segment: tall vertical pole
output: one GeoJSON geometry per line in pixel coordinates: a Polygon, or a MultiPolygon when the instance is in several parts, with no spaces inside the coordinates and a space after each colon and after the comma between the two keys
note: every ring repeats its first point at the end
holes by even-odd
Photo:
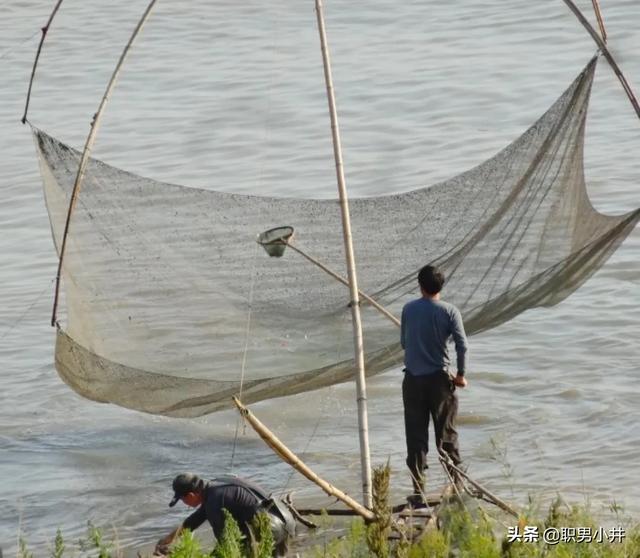
{"type": "Polygon", "coordinates": [[[362,483],[363,493],[363,504],[370,509],[372,505],[372,490],[370,456],[368,434],[368,420],[362,326],[360,312],[358,287],[354,257],[348,201],[345,182],[339,129],[326,35],[321,0],[315,0],[317,18],[324,68],[324,72],[331,122],[333,145],[343,230],[351,304],[355,358],[357,373],[356,379],[362,483]]]}

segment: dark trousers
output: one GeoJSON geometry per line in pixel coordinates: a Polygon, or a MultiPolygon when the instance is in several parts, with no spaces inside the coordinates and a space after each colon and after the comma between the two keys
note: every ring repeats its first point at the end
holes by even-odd
{"type": "Polygon", "coordinates": [[[287,556],[288,550],[289,535],[294,535],[295,531],[295,521],[291,517],[291,527],[279,518],[271,514],[270,515],[272,528],[272,532],[275,544],[273,554],[274,558],[283,558],[287,556]]]}
{"type": "Polygon", "coordinates": [[[458,401],[453,382],[448,373],[443,371],[424,376],[414,376],[406,370],[402,386],[407,452],[407,465],[411,473],[415,493],[423,492],[423,472],[427,466],[429,416],[433,419],[437,450],[447,454],[453,463],[457,465],[461,462],[458,445],[458,435],[454,425],[458,409],[458,401]]]}

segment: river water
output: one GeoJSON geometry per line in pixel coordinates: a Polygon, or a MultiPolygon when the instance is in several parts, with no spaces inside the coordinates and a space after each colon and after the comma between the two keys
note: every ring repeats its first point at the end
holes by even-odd
{"type": "MultiPolygon", "coordinates": [[[[72,539],[82,535],[87,518],[113,529],[128,553],[149,544],[184,518],[185,508],[168,509],[170,479],[179,471],[192,470],[209,476],[232,470],[277,491],[293,491],[297,502],[328,504],[321,491],[290,471],[249,431],[240,430],[234,449],[237,416],[230,411],[195,420],[165,419],[83,400],[60,381],[53,367],[54,331],[48,326],[56,261],[30,131],[19,123],[40,28],[46,21],[53,2],[22,0],[0,5],[0,224],[0,394],[0,545],[9,555],[21,530],[40,556],[59,527],[72,539]]],[[[561,1],[495,0],[400,2],[328,0],[326,10],[349,191],[356,196],[407,190],[436,182],[474,166],[514,139],[552,104],[596,50],[590,38],[561,1]]],[[[160,1],[128,61],[105,116],[94,154],[111,164],[158,180],[212,189],[316,197],[333,197],[335,189],[330,133],[312,1],[282,2],[160,1]]],[[[474,477],[516,505],[525,505],[529,494],[541,502],[560,492],[570,501],[589,502],[597,513],[615,501],[637,517],[640,512],[637,466],[640,459],[640,390],[637,385],[640,357],[640,237],[636,230],[594,277],[559,307],[529,311],[501,327],[471,339],[470,387],[460,395],[461,449],[474,477]]],[[[33,123],[79,149],[116,60],[146,3],[140,0],[67,0],[53,25],[42,55],[29,116],[33,123]]],[[[320,474],[356,496],[359,492],[359,458],[353,383],[253,406],[256,413],[320,474]]],[[[585,165],[589,193],[597,209],[620,214],[639,206],[640,125],[609,67],[599,62],[587,130],[585,165]]],[[[400,500],[410,487],[405,471],[399,370],[392,371],[369,382],[372,461],[392,463],[394,499],[400,500]]],[[[603,7],[611,47],[631,82],[640,83],[640,3],[635,0],[612,0],[603,7]]],[[[592,20],[591,1],[579,2],[592,20]]],[[[436,466],[431,466],[433,486],[440,481],[436,466]]]]}

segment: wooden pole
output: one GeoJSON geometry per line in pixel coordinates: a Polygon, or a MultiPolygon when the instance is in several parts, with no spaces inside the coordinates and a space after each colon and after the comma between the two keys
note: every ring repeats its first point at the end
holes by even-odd
{"type": "MultiPolygon", "coordinates": [[[[338,274],[323,264],[318,260],[311,256],[295,245],[289,240],[285,241],[283,240],[282,242],[309,261],[343,284],[349,286],[348,280],[338,274]]],[[[380,304],[374,299],[362,291],[358,290],[359,295],[390,320],[398,327],[401,327],[401,321],[386,308],[380,304]]]]}
{"type": "Polygon", "coordinates": [[[352,239],[349,209],[344,174],[340,137],[327,41],[321,0],[315,0],[316,13],[322,53],[325,78],[331,123],[333,146],[340,203],[345,250],[351,301],[354,349],[357,373],[356,380],[362,484],[363,498],[364,505],[369,509],[372,505],[372,490],[370,456],[368,433],[368,422],[364,355],[362,327],[359,303],[359,294],[352,239]]]}
{"type": "MultiPolygon", "coordinates": [[[[323,264],[318,260],[306,253],[298,247],[292,244],[290,240],[285,243],[293,250],[337,280],[348,287],[350,282],[323,264]]],[[[384,307],[368,295],[359,289],[358,294],[397,326],[400,327],[400,320],[384,307]]]]}
{"type": "Polygon", "coordinates": [[[61,274],[72,213],[76,203],[92,147],[99,128],[99,124],[105,107],[119,75],[120,71],[132,45],[142,28],[157,0],[151,0],[133,32],[122,53],[106,89],[97,111],[93,118],[90,129],[79,164],[69,204],[62,240],[56,277],[55,290],[51,322],[52,327],[56,324],[61,274]]]}
{"type": "Polygon", "coordinates": [[[572,0],[563,0],[565,3],[574,14],[589,33],[600,49],[616,75],[620,82],[639,119],[640,117],[640,105],[637,100],[630,85],[603,40],[598,34],[572,0]]]}
{"type": "Polygon", "coordinates": [[[36,54],[35,58],[29,83],[24,112],[21,121],[24,125],[26,123],[32,88],[35,76],[36,70],[40,55],[42,50],[46,35],[53,20],[60,7],[63,0],[58,0],[45,26],[41,28],[42,34],[36,54]]]}
{"type": "Polygon", "coordinates": [[[607,35],[601,11],[598,0],[592,0],[593,7],[595,12],[603,42],[606,43],[607,41],[607,35]]]}
{"type": "Polygon", "coordinates": [[[289,449],[246,407],[242,404],[238,398],[234,396],[232,399],[244,419],[253,427],[256,432],[274,452],[295,469],[320,487],[327,494],[338,499],[365,519],[371,521],[375,519],[373,512],[364,507],[352,498],[328,482],[322,479],[315,473],[304,463],[289,449]]]}
{"type": "Polygon", "coordinates": [[[455,465],[447,456],[445,457],[440,453],[439,458],[444,467],[454,471],[468,482],[481,493],[487,497],[496,505],[518,519],[519,515],[515,509],[498,497],[493,494],[487,489],[469,477],[467,473],[455,465]]]}

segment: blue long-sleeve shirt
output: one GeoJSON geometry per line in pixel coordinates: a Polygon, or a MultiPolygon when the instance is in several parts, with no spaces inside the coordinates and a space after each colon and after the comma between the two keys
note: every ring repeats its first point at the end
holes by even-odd
{"type": "Polygon", "coordinates": [[[463,376],[466,370],[466,363],[467,341],[462,319],[459,310],[453,305],[442,301],[425,298],[421,298],[407,303],[402,310],[401,323],[401,344],[405,351],[404,363],[408,372],[415,376],[426,375],[443,370],[448,371],[451,363],[447,346],[448,341],[451,336],[455,344],[457,359],[457,373],[463,376]]]}

